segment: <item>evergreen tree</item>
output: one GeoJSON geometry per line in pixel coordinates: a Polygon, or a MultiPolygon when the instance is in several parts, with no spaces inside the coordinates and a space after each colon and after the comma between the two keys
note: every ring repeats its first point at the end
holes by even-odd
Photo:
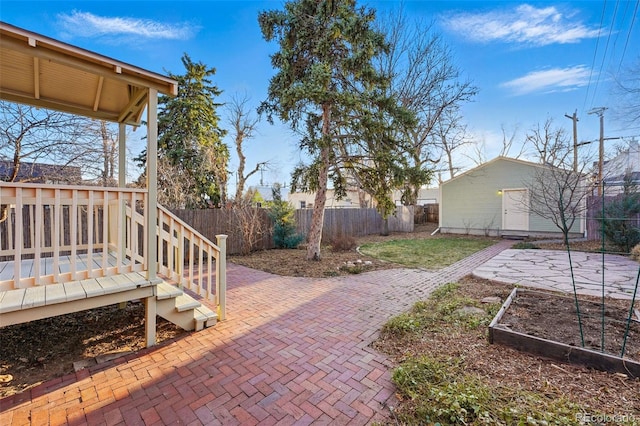
{"type": "Polygon", "coordinates": [[[280,186],[276,185],[272,190],[272,196],[273,200],[269,202],[268,215],[270,219],[274,222],[274,228],[273,233],[274,243],[276,248],[296,248],[302,241],[304,237],[296,232],[294,213],[294,208],[286,201],[282,199],[280,186]]]}
{"type": "MultiPolygon", "coordinates": [[[[326,194],[331,166],[337,164],[341,144],[348,143],[348,139],[342,138],[339,132],[340,124],[347,122],[349,117],[359,116],[366,112],[366,106],[376,88],[388,83],[375,69],[372,60],[386,49],[384,36],[373,29],[374,11],[363,8],[357,8],[355,0],[294,0],[285,3],[283,12],[279,10],[260,12],[259,22],[263,36],[267,42],[276,41],[280,50],[271,56],[273,67],[278,71],[270,81],[267,100],[260,107],[260,112],[265,112],[270,120],[275,116],[290,124],[298,131],[306,125],[307,137],[301,142],[301,148],[308,150],[315,160],[311,165],[297,171],[297,175],[304,175],[309,190],[316,192],[310,229],[308,237],[307,260],[319,260],[326,194]]],[[[333,177],[336,190],[339,195],[345,180],[335,168],[333,177]]]]}
{"type": "Polygon", "coordinates": [[[633,180],[633,175],[629,173],[624,177],[623,189],[622,193],[609,201],[605,201],[604,216],[601,220],[602,230],[606,239],[628,254],[634,246],[640,243],[640,227],[637,226],[637,218],[640,213],[640,190],[633,180]]]}
{"type": "MultiPolygon", "coordinates": [[[[186,207],[191,208],[206,207],[209,203],[218,204],[221,200],[221,196],[227,179],[228,147],[221,141],[226,132],[219,128],[219,117],[216,110],[221,105],[213,100],[222,93],[209,79],[215,74],[215,68],[209,68],[201,62],[196,63],[185,53],[182,58],[186,74],[180,75],[169,73],[170,77],[178,81],[178,95],[174,97],[163,95],[159,97],[158,130],[158,149],[159,163],[169,170],[159,171],[159,192],[168,196],[162,201],[170,207],[186,207]],[[181,186],[176,190],[175,185],[181,186]]],[[[145,156],[138,157],[144,160],[145,156]]]]}

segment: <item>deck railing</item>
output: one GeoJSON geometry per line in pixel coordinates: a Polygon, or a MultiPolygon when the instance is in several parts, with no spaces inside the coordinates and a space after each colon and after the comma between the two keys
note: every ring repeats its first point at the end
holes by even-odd
{"type": "Polygon", "coordinates": [[[5,218],[0,224],[0,260],[12,260],[13,279],[0,281],[0,290],[4,290],[72,281],[144,270],[146,266],[143,260],[146,256],[134,259],[126,258],[123,249],[126,236],[138,235],[132,231],[134,224],[126,219],[124,214],[118,214],[127,206],[144,205],[147,195],[145,189],[83,187],[77,186],[45,185],[2,182],[0,186],[0,218],[5,218]]]}
{"type": "MultiPolygon", "coordinates": [[[[0,291],[148,270],[146,213],[147,193],[145,189],[47,185],[0,182],[0,240],[0,268],[11,268],[0,273],[0,291]]],[[[158,205],[157,248],[157,272],[177,284],[215,303],[219,311],[219,318],[223,319],[225,314],[226,274],[226,235],[217,235],[217,245],[211,242],[166,209],[158,205]]]]}
{"type": "Polygon", "coordinates": [[[182,288],[186,288],[214,303],[218,310],[218,316],[221,321],[226,318],[226,235],[216,235],[218,244],[214,244],[193,228],[162,206],[158,206],[158,273],[177,283],[182,288]]]}

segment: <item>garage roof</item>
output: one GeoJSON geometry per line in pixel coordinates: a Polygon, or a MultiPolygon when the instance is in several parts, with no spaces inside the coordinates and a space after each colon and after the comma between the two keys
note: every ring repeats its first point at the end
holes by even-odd
{"type": "Polygon", "coordinates": [[[176,96],[179,84],[173,79],[26,30],[0,21],[0,99],[81,115],[97,119],[139,126],[146,105],[150,88],[156,89],[159,93],[176,96]]]}

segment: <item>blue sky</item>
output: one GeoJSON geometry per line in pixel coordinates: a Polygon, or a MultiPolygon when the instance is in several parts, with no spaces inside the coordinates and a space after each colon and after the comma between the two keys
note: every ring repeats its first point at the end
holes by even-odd
{"type": "MultiPolygon", "coordinates": [[[[502,128],[510,135],[516,130],[516,141],[522,141],[527,130],[551,117],[557,125],[571,129],[571,121],[563,116],[577,111],[579,140],[596,140],[599,135],[599,121],[596,115],[587,113],[594,107],[605,107],[605,137],[640,135],[640,123],[624,124],[615,110],[616,101],[611,92],[612,79],[622,71],[640,60],[640,0],[622,1],[417,1],[405,0],[404,7],[410,18],[431,22],[451,49],[457,65],[464,76],[480,89],[478,96],[462,110],[473,140],[483,147],[485,159],[496,156],[502,144],[502,128]]],[[[183,73],[180,57],[185,53],[217,70],[214,82],[224,92],[218,101],[225,102],[235,95],[249,95],[254,106],[265,99],[269,79],[274,73],[268,56],[278,47],[263,40],[256,20],[261,10],[282,9],[282,1],[4,1],[0,2],[0,19],[5,22],[157,72],[183,73]]],[[[295,146],[297,139],[282,125],[270,125],[263,120],[255,139],[247,142],[248,165],[270,160],[274,167],[261,175],[265,184],[276,181],[288,183],[290,171],[301,158],[295,146]]],[[[381,12],[397,6],[395,1],[359,1],[381,12]]],[[[461,156],[457,162],[471,168],[473,161],[461,156]]],[[[232,157],[230,169],[237,167],[237,161],[232,157]]],[[[257,176],[249,182],[256,185],[261,178],[257,176]]]]}

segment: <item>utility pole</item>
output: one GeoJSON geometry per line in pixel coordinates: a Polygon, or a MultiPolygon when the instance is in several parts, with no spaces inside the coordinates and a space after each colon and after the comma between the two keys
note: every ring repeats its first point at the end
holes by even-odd
{"type": "Polygon", "coordinates": [[[603,113],[608,108],[604,107],[597,107],[599,108],[594,108],[587,113],[590,114],[598,114],[600,121],[600,126],[599,149],[598,176],[598,196],[602,196],[603,186],[603,180],[604,146],[604,118],[603,113]]]}
{"type": "Polygon", "coordinates": [[[565,114],[565,116],[573,121],[573,133],[574,159],[573,166],[574,172],[578,172],[578,148],[577,125],[578,120],[577,115],[577,109],[573,114],[572,116],[565,114]]]}

